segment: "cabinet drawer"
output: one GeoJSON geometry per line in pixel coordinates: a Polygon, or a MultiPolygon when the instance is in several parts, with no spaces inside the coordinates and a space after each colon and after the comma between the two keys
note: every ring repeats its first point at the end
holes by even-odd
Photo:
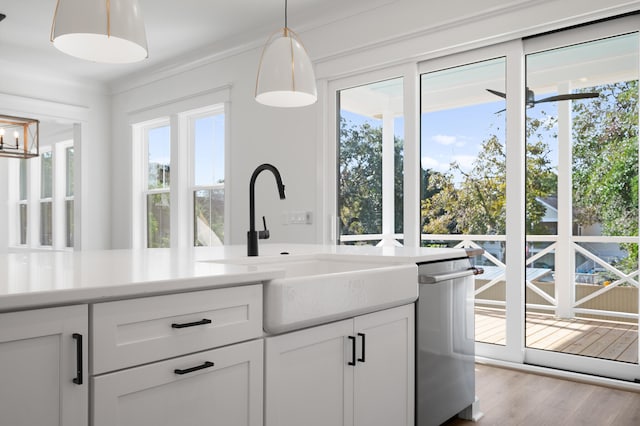
{"type": "Polygon", "coordinates": [[[107,374],[92,379],[93,401],[93,426],[138,426],[142,425],[165,426],[179,425],[184,426],[214,425],[227,426],[263,426],[263,340],[259,339],[225,347],[107,374]]]}
{"type": "Polygon", "coordinates": [[[93,374],[99,374],[136,365],[164,359],[262,336],[262,285],[245,286],[101,303],[92,306],[92,332],[93,374]]]}

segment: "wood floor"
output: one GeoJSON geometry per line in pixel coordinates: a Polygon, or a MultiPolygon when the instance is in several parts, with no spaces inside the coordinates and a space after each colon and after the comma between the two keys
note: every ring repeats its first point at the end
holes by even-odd
{"type": "MultiPolygon", "coordinates": [[[[638,330],[637,325],[633,324],[605,321],[578,319],[558,319],[551,315],[545,314],[527,313],[526,320],[526,339],[527,347],[595,357],[634,363],[638,363],[638,330]]],[[[505,310],[476,307],[476,340],[489,343],[500,344],[505,344],[505,310]]]]}
{"type": "Polygon", "coordinates": [[[480,402],[480,410],[485,414],[477,423],[456,418],[444,423],[448,426],[581,426],[640,426],[640,393],[619,390],[502,368],[476,364],[476,393],[480,402]]]}

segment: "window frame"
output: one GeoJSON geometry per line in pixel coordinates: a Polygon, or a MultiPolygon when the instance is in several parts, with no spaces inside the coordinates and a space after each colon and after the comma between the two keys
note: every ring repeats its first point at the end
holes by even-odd
{"type": "Polygon", "coordinates": [[[225,129],[224,140],[225,198],[224,219],[225,241],[231,241],[230,187],[229,131],[230,119],[230,86],[224,86],[216,89],[133,113],[128,116],[131,133],[132,160],[131,167],[132,178],[131,195],[131,247],[135,249],[145,249],[147,245],[146,236],[147,229],[146,202],[142,194],[146,189],[146,172],[147,162],[145,155],[144,130],[146,126],[169,121],[171,128],[171,177],[169,194],[171,207],[170,220],[170,248],[190,248],[194,247],[193,230],[193,189],[194,184],[193,173],[193,149],[190,142],[189,117],[214,110],[220,110],[224,115],[225,129]]]}
{"type": "Polygon", "coordinates": [[[404,142],[403,220],[404,225],[403,234],[404,246],[416,248],[419,244],[419,161],[413,161],[419,157],[419,122],[416,118],[418,114],[418,107],[416,96],[419,86],[418,75],[415,62],[350,76],[330,81],[324,87],[325,91],[325,98],[333,100],[327,103],[328,112],[325,119],[325,128],[331,132],[324,137],[323,155],[325,174],[322,183],[326,189],[323,193],[321,205],[323,217],[330,218],[329,225],[322,234],[322,243],[327,244],[338,244],[338,181],[337,177],[339,170],[338,158],[339,152],[338,145],[340,141],[339,132],[340,112],[338,108],[338,97],[340,91],[381,81],[402,78],[403,82],[404,142]]]}
{"type": "Polygon", "coordinates": [[[195,248],[195,195],[197,191],[206,190],[224,189],[224,232],[223,245],[229,241],[228,234],[229,230],[228,225],[228,220],[230,213],[228,202],[227,176],[229,168],[227,163],[228,153],[228,115],[226,106],[223,102],[194,110],[188,111],[181,114],[181,120],[185,123],[187,128],[189,172],[188,177],[189,194],[188,209],[191,219],[189,222],[188,234],[190,239],[190,246],[195,248]],[[224,118],[224,174],[225,178],[223,184],[199,185],[195,185],[195,158],[196,154],[195,143],[195,124],[198,119],[209,117],[217,116],[221,114],[224,118]]]}
{"type": "Polygon", "coordinates": [[[74,197],[65,197],[66,173],[67,168],[65,150],[74,146],[73,139],[66,139],[41,148],[40,156],[26,160],[11,161],[8,168],[9,176],[15,177],[19,185],[11,185],[9,191],[9,201],[14,207],[10,209],[9,222],[17,224],[9,229],[9,247],[16,248],[51,250],[73,250],[73,246],[67,246],[65,209],[67,201],[74,201],[74,197]],[[43,203],[51,203],[51,245],[41,245],[41,207],[43,203]],[[52,168],[51,173],[51,197],[42,197],[42,165],[43,153],[51,153],[52,168]],[[26,208],[26,237],[24,243],[21,239],[21,208],[26,208]],[[21,195],[21,164],[25,164],[25,199],[21,195]]]}
{"type": "Polygon", "coordinates": [[[75,172],[75,149],[72,141],[68,141],[63,143],[59,144],[58,148],[62,154],[61,162],[63,163],[63,189],[61,192],[63,200],[62,215],[63,213],[63,226],[64,244],[65,248],[72,249],[75,245],[75,184],[74,180],[75,172]],[[73,153],[72,158],[73,163],[71,165],[73,172],[69,177],[70,164],[69,163],[69,152],[71,149],[73,153]],[[68,206],[71,202],[71,224],[69,221],[69,211],[68,206]],[[70,182],[69,178],[71,178],[71,194],[68,190],[70,182]]]}
{"type": "MultiPolygon", "coordinates": [[[[168,187],[153,189],[149,189],[149,163],[148,159],[149,141],[149,134],[152,130],[164,127],[169,127],[170,135],[170,146],[173,145],[173,127],[170,117],[162,117],[133,125],[134,140],[136,141],[138,155],[134,157],[134,171],[136,168],[135,158],[140,159],[136,162],[139,166],[138,171],[138,201],[137,205],[138,217],[137,222],[139,225],[138,247],[144,248],[148,248],[149,237],[148,232],[148,196],[158,194],[168,194],[171,199],[171,180],[168,187]]],[[[169,166],[172,167],[173,151],[170,154],[169,166]]],[[[172,235],[171,222],[170,224],[170,236],[172,235]]]]}

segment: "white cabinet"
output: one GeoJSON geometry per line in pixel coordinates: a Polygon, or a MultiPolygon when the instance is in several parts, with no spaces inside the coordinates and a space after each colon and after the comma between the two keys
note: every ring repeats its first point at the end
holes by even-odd
{"type": "Polygon", "coordinates": [[[86,305],[34,310],[0,314],[0,424],[14,426],[63,426],[85,426],[88,421],[88,393],[86,361],[87,351],[88,310],[86,305]]]}
{"type": "Polygon", "coordinates": [[[415,355],[414,344],[414,304],[374,313],[355,318],[355,329],[360,344],[365,343],[358,354],[358,359],[364,358],[364,362],[358,361],[354,370],[354,424],[358,426],[388,425],[401,426],[414,424],[414,375],[415,368],[414,359],[415,355]]]}
{"type": "Polygon", "coordinates": [[[93,304],[92,309],[92,342],[93,364],[92,371],[94,375],[216,347],[262,336],[262,285],[248,285],[235,287],[140,298],[93,304]]]}
{"type": "Polygon", "coordinates": [[[263,348],[263,340],[254,340],[225,347],[103,375],[94,379],[93,388],[95,401],[94,408],[94,426],[195,426],[206,425],[229,426],[262,426],[263,348]]]}
{"type": "Polygon", "coordinates": [[[193,426],[206,425],[233,426],[263,426],[263,373],[264,367],[262,329],[262,286],[258,284],[244,286],[99,303],[92,306],[92,341],[93,365],[92,388],[92,426],[193,426]]]}
{"type": "Polygon", "coordinates": [[[265,416],[265,426],[348,426],[412,426],[414,422],[414,305],[411,304],[350,319],[265,339],[265,416]]]}

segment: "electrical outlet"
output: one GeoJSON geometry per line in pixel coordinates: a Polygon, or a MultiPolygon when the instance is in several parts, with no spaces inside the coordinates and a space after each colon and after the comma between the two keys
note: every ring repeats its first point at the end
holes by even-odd
{"type": "Polygon", "coordinates": [[[282,214],[282,223],[286,225],[288,224],[297,225],[312,224],[312,211],[284,211],[282,214]]]}

